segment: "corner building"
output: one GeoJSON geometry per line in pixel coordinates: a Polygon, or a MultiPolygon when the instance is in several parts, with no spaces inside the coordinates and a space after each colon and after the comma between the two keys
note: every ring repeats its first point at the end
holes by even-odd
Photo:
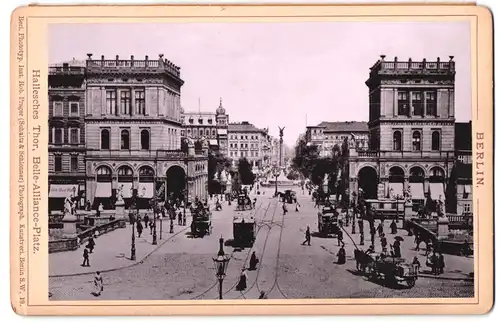
{"type": "Polygon", "coordinates": [[[412,61],[400,61],[396,58],[392,61],[386,61],[384,55],[371,67],[369,78],[366,83],[369,89],[369,123],[370,150],[357,149],[351,144],[349,152],[349,168],[350,193],[362,188],[366,198],[379,199],[401,197],[409,189],[415,209],[418,204],[424,204],[426,194],[430,194],[432,200],[445,199],[446,184],[454,164],[455,154],[454,140],[455,134],[455,106],[454,102],[455,64],[451,55],[449,61],[412,61]]]}
{"type": "Polygon", "coordinates": [[[102,56],[100,60],[94,60],[89,53],[86,65],[87,70],[86,125],[86,180],[89,199],[95,208],[101,201],[105,209],[113,208],[115,199],[119,190],[124,199],[126,208],[130,206],[133,193],[137,192],[139,208],[146,208],[150,199],[156,194],[163,199],[169,197],[184,199],[187,185],[189,201],[196,196],[204,197],[207,174],[207,155],[187,155],[180,150],[182,125],[181,120],[180,91],[184,82],[180,77],[180,69],[161,55],[156,59],[150,60],[147,55],[144,60],[136,60],[133,56],[125,60],[118,58],[107,60],[102,56]]]}

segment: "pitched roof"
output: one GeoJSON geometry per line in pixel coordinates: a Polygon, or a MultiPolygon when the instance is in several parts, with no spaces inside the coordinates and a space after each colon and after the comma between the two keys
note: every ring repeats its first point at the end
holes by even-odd
{"type": "Polygon", "coordinates": [[[317,127],[321,127],[326,128],[327,131],[336,132],[368,132],[368,126],[367,122],[354,121],[336,122],[332,122],[324,121],[317,125],[317,127]]]}
{"type": "Polygon", "coordinates": [[[228,132],[264,132],[264,129],[260,129],[256,127],[252,124],[246,121],[242,121],[244,122],[233,123],[229,123],[228,128],[228,132]]]}
{"type": "Polygon", "coordinates": [[[471,121],[469,122],[456,122],[455,125],[455,150],[472,150],[472,123],[471,121]]]}

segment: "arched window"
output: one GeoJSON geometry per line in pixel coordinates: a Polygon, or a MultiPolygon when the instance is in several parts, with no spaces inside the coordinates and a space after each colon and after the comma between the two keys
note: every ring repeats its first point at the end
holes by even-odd
{"type": "Polygon", "coordinates": [[[209,135],[210,137],[210,132],[207,128],[206,133],[207,138],[209,135]]]}
{"type": "Polygon", "coordinates": [[[130,150],[130,132],[127,130],[122,130],[121,133],[121,149],[124,150],[130,150]]]}
{"type": "Polygon", "coordinates": [[[215,137],[216,135],[216,131],[214,128],[212,131],[212,136],[215,137]]]}
{"type": "Polygon", "coordinates": [[[421,149],[421,133],[418,131],[414,131],[412,137],[412,145],[413,151],[420,151],[421,149]]]}
{"type": "Polygon", "coordinates": [[[393,149],[396,151],[401,151],[402,149],[402,136],[400,131],[395,131],[393,134],[393,149]]]}
{"type": "Polygon", "coordinates": [[[141,149],[144,150],[149,150],[150,148],[150,138],[149,131],[145,129],[144,128],[141,132],[140,138],[141,142],[141,149]]]}
{"type": "Polygon", "coordinates": [[[108,129],[105,129],[101,130],[101,149],[105,150],[109,150],[110,148],[110,134],[108,129]]]}
{"type": "Polygon", "coordinates": [[[112,172],[110,168],[106,166],[101,166],[96,169],[97,179],[98,182],[111,182],[112,180],[112,172]]]}
{"type": "Polygon", "coordinates": [[[439,151],[441,147],[440,146],[441,141],[440,139],[440,135],[439,131],[434,131],[432,134],[432,150],[435,151],[439,151]]]}

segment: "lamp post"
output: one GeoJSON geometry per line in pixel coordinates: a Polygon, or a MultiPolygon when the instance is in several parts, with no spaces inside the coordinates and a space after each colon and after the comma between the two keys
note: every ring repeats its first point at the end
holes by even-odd
{"type": "Polygon", "coordinates": [[[213,258],[216,273],[216,277],[219,282],[219,299],[222,299],[222,289],[223,281],[226,275],[226,272],[230,258],[230,256],[225,254],[223,248],[224,239],[221,237],[219,240],[219,250],[217,256],[213,258]]]}
{"type": "Polygon", "coordinates": [[[131,234],[132,232],[131,241],[131,254],[130,259],[132,260],[136,260],[136,256],[135,237],[135,224],[137,216],[136,216],[135,212],[137,211],[136,206],[136,199],[135,195],[133,195],[132,208],[129,213],[129,220],[131,224],[131,234]]]}
{"type": "Polygon", "coordinates": [[[184,162],[186,166],[186,170],[185,185],[185,190],[184,203],[183,218],[186,218],[186,211],[188,200],[188,195],[189,197],[188,190],[188,186],[189,168],[188,157],[186,156],[184,160],[184,162]]]}

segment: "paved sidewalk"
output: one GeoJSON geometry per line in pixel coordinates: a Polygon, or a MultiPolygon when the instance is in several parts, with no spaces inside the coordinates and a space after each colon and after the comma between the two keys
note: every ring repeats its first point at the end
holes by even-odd
{"type": "Polygon", "coordinates": [[[163,219],[162,228],[162,235],[160,240],[160,221],[157,222],[157,245],[152,245],[152,236],[149,229],[144,229],[140,239],[137,236],[137,231],[135,230],[136,261],[130,260],[131,250],[131,225],[127,223],[126,228],[120,228],[102,235],[95,239],[96,245],[92,254],[90,254],[90,267],[82,267],[84,248],[86,244],[81,245],[80,248],[74,251],[61,252],[49,254],[49,277],[88,274],[98,271],[103,272],[131,266],[139,263],[156,249],[173,237],[177,235],[182,235],[190,231],[189,229],[191,220],[187,218],[187,226],[178,226],[176,221],[174,221],[174,233],[170,235],[170,221],[167,219],[163,219]]]}

